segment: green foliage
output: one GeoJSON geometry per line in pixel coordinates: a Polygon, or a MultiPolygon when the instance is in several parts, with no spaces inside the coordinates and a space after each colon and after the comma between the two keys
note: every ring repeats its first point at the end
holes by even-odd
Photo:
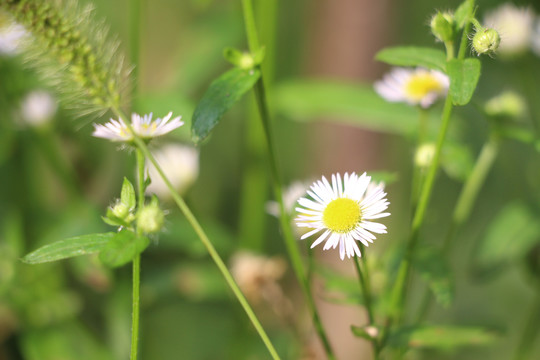
{"type": "Polygon", "coordinates": [[[411,348],[431,348],[443,350],[451,350],[459,347],[468,346],[479,346],[491,344],[497,340],[497,336],[493,333],[479,327],[432,325],[434,326],[420,326],[408,327],[399,329],[391,334],[388,339],[388,346],[398,348],[410,347],[411,348]]]}
{"type": "Polygon", "coordinates": [[[121,195],[120,200],[122,204],[126,206],[129,210],[133,210],[135,208],[136,204],[136,199],[135,190],[133,186],[130,181],[126,178],[124,177],[123,183],[121,191],[121,195]]]}
{"type": "Polygon", "coordinates": [[[463,60],[459,59],[453,59],[448,62],[447,67],[448,76],[450,77],[450,87],[449,92],[452,97],[453,104],[462,106],[469,103],[475,90],[480,76],[481,64],[479,60],[475,58],[468,58],[463,60]]]}
{"type": "Polygon", "coordinates": [[[447,264],[444,258],[440,252],[433,248],[423,247],[425,248],[418,248],[414,256],[414,264],[416,268],[433,293],[438,303],[445,307],[449,307],[453,301],[454,295],[453,277],[447,264]]]}
{"type": "Polygon", "coordinates": [[[448,141],[443,148],[441,156],[441,166],[448,176],[459,181],[464,182],[470,174],[474,165],[474,160],[470,150],[466,145],[453,141],[448,141]]]}
{"type": "Polygon", "coordinates": [[[509,204],[500,210],[489,226],[481,242],[476,259],[481,269],[493,268],[493,267],[514,262],[524,257],[527,252],[540,240],[540,224],[538,221],[538,215],[532,212],[524,203],[516,201],[509,204]]]}
{"type": "Polygon", "coordinates": [[[148,247],[150,240],[145,236],[136,234],[126,229],[124,229],[114,235],[99,254],[99,258],[102,263],[110,267],[118,267],[126,264],[132,261],[135,256],[143,252],[148,247]]]}
{"type": "Polygon", "coordinates": [[[258,69],[246,70],[235,68],[225,73],[212,82],[195,109],[192,119],[192,137],[194,142],[198,143],[205,139],[219,122],[224,114],[248,91],[255,85],[260,76],[260,72],[258,69]]]}
{"type": "Polygon", "coordinates": [[[111,240],[116,237],[116,233],[110,232],[111,233],[94,234],[79,236],[59,241],[42,247],[28,254],[21,259],[28,264],[35,264],[54,261],[82,255],[91,254],[103,250],[111,240]]]}
{"type": "Polygon", "coordinates": [[[375,55],[375,59],[391,65],[404,66],[419,66],[442,71],[444,72],[446,68],[446,56],[444,52],[440,50],[426,47],[406,46],[387,48],[380,51],[375,55]]]}
{"type": "Polygon", "coordinates": [[[454,15],[454,20],[456,25],[458,29],[463,29],[466,24],[472,20],[475,11],[474,6],[474,0],[465,0],[457,9],[454,15]]]}
{"type": "Polygon", "coordinates": [[[314,120],[329,117],[329,119],[372,130],[404,135],[413,135],[417,129],[418,113],[416,109],[404,104],[387,102],[374,92],[371,86],[347,84],[334,81],[318,80],[299,80],[278,84],[273,94],[274,107],[280,114],[299,120],[314,120]]]}

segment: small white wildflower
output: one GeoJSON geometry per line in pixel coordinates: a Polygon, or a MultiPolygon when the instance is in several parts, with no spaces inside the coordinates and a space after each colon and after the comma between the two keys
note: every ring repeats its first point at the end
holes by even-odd
{"type": "Polygon", "coordinates": [[[382,97],[388,101],[393,102],[405,102],[412,105],[419,105],[424,108],[426,108],[433,104],[438,98],[446,95],[449,85],[449,79],[447,75],[437,70],[429,70],[422,68],[411,69],[403,68],[393,68],[390,73],[386,74],[381,81],[377,81],[374,85],[375,91],[382,97]]]}
{"type": "Polygon", "coordinates": [[[531,44],[533,34],[534,14],[530,8],[519,8],[511,3],[505,3],[491,12],[487,13],[484,19],[484,23],[487,27],[496,29],[500,36],[501,40],[497,52],[503,56],[510,56],[522,53],[528,50],[531,44]]]}
{"type": "Polygon", "coordinates": [[[2,21],[6,24],[0,27],[0,55],[8,55],[10,56],[15,55],[18,53],[21,42],[28,33],[27,32],[22,25],[5,20],[7,21],[2,21]]]}
{"type": "Polygon", "coordinates": [[[383,184],[372,184],[370,176],[365,173],[360,176],[354,173],[345,173],[342,183],[340,174],[333,174],[331,185],[323,175],[322,180],[315,182],[307,192],[311,199],[304,197],[298,200],[300,207],[295,208],[299,214],[295,220],[298,227],[305,227],[314,229],[303,235],[300,239],[304,239],[322,231],[324,232],[312,244],[311,249],[326,240],[323,250],[327,250],[339,246],[340,258],[355,256],[362,256],[356,241],[360,241],[363,245],[368,246],[375,238],[372,232],[380,234],[386,233],[386,226],[371,220],[389,216],[389,213],[384,213],[388,206],[383,184]]]}
{"type": "MultiPolygon", "coordinates": [[[[168,144],[153,153],[154,157],[165,173],[167,177],[176,190],[183,194],[194,182],[198,176],[199,170],[199,154],[198,150],[190,146],[175,144],[168,144]]],[[[145,192],[156,194],[161,200],[166,200],[171,198],[170,192],[162,179],[153,164],[147,161],[146,164],[146,170],[150,176],[151,182],[145,192]]]]}
{"type": "Polygon", "coordinates": [[[34,126],[39,126],[46,123],[52,119],[57,111],[58,105],[56,100],[49,92],[40,90],[35,90],[26,95],[22,101],[21,108],[21,115],[23,120],[28,124],[34,126]]]}
{"type": "MultiPolygon", "coordinates": [[[[304,195],[309,186],[308,184],[300,181],[295,181],[284,190],[283,195],[283,200],[285,209],[289,214],[293,212],[296,203],[298,199],[304,195]]],[[[266,211],[271,215],[276,217],[280,217],[279,204],[275,201],[268,201],[266,205],[266,211]]]]}
{"type": "MultiPolygon", "coordinates": [[[[131,124],[135,133],[143,139],[148,140],[168,133],[184,124],[181,120],[181,117],[176,117],[171,120],[172,112],[170,112],[163,118],[158,118],[152,121],[152,113],[145,115],[142,117],[136,113],[132,113],[131,124]]],[[[134,139],[133,135],[128,128],[123,119],[115,120],[110,118],[110,122],[103,125],[99,124],[94,124],[94,129],[93,136],[108,139],[112,141],[130,142],[134,139]]]]}

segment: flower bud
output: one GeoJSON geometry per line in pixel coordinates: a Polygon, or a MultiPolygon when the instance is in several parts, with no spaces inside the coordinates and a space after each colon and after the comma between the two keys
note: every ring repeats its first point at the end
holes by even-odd
{"type": "Polygon", "coordinates": [[[130,210],[125,204],[121,202],[117,202],[112,208],[112,214],[117,217],[124,220],[129,216],[130,210]]]}
{"type": "Polygon", "coordinates": [[[245,69],[247,70],[252,69],[255,65],[255,61],[253,57],[250,53],[243,53],[239,60],[239,64],[238,65],[241,69],[245,69]]]}
{"type": "Polygon", "coordinates": [[[453,40],[454,36],[453,15],[447,12],[445,13],[437,12],[437,14],[432,17],[430,24],[433,35],[438,39],[443,42],[449,42],[453,40]]]}
{"type": "Polygon", "coordinates": [[[484,109],[487,114],[491,116],[505,116],[513,118],[517,118],[521,116],[525,113],[526,109],[526,105],[523,98],[516,93],[512,91],[506,91],[492,98],[486,102],[484,109]]]}
{"type": "Polygon", "coordinates": [[[146,234],[159,232],[162,228],[164,223],[164,212],[160,208],[156,197],[154,197],[150,204],[146,205],[140,210],[137,215],[137,228],[146,234]]]}
{"type": "Polygon", "coordinates": [[[500,37],[497,31],[493,29],[487,28],[477,28],[472,40],[472,45],[475,52],[479,55],[485,54],[490,55],[494,53],[498,49],[500,42],[500,37]]]}
{"type": "Polygon", "coordinates": [[[417,167],[421,168],[425,168],[429,167],[433,159],[435,152],[436,148],[434,143],[424,143],[417,148],[415,156],[415,163],[417,167]]]}

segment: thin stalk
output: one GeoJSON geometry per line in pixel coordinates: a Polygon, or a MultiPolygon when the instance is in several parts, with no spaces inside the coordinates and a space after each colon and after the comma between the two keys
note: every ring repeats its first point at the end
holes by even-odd
{"type": "MultiPolygon", "coordinates": [[[[278,360],[280,358],[264,329],[249,304],[247,300],[234,280],[226,265],[202,228],[200,224],[185,202],[168,179],[161,167],[149,150],[145,142],[137,136],[129,121],[124,121],[129,130],[134,136],[133,143],[154,166],[170,192],[173,199],[207,250],[212,259],[220,271],[253,325],[273,359],[278,360]]],[[[120,109],[112,109],[119,118],[128,119],[120,109]]]]}
{"type": "Polygon", "coordinates": [[[540,293],[538,293],[531,307],[530,311],[527,315],[527,319],[525,322],[523,332],[520,338],[521,340],[516,350],[514,358],[516,360],[522,360],[531,359],[531,352],[535,344],[535,339],[539,331],[538,322],[539,317],[540,319],[540,293]]]}
{"type": "MultiPolygon", "coordinates": [[[[269,163],[271,172],[274,195],[278,203],[280,215],[279,219],[285,242],[286,247],[296,276],[301,286],[306,298],[308,309],[311,313],[315,328],[321,340],[327,355],[330,360],[336,359],[334,354],[316,308],[311,292],[311,286],[306,276],[299,250],[290,225],[290,219],[287,211],[284,205],[282,190],[283,189],[281,177],[278,167],[275,146],[265,91],[263,74],[254,86],[255,95],[266,139],[268,150],[269,163]]],[[[259,44],[252,4],[251,0],[242,0],[244,19],[250,52],[255,53],[259,48],[259,44]]]]}
{"type": "MultiPolygon", "coordinates": [[[[133,292],[132,295],[132,325],[131,348],[131,353],[130,360],[137,360],[138,343],[140,308],[140,269],[141,257],[139,253],[133,260],[132,267],[133,292]]],[[[137,208],[139,212],[144,207],[144,156],[141,150],[137,149],[136,153],[137,167],[137,174],[138,206],[137,208]]],[[[138,235],[140,231],[137,229],[138,235]]]]}
{"type": "MultiPolygon", "coordinates": [[[[469,216],[481,188],[485,182],[487,175],[491,169],[498,153],[499,145],[499,140],[492,134],[489,139],[483,146],[473,169],[470,175],[467,179],[459,195],[454,209],[450,226],[442,246],[442,257],[446,256],[451,249],[455,235],[469,216]]],[[[431,307],[433,298],[428,288],[424,294],[417,321],[420,322],[424,320],[431,307]]]]}
{"type": "Polygon", "coordinates": [[[413,166],[412,190],[411,193],[411,208],[413,215],[416,208],[420,192],[421,191],[424,178],[424,168],[418,164],[417,165],[416,156],[421,146],[425,144],[427,136],[428,130],[428,116],[429,114],[427,110],[420,108],[419,111],[419,125],[417,138],[416,143],[416,151],[414,155],[413,166]]]}
{"type": "MultiPolygon", "coordinates": [[[[374,324],[374,314],[372,306],[371,297],[371,291],[369,282],[368,277],[369,277],[365,259],[365,256],[362,256],[362,267],[359,258],[355,256],[354,261],[355,269],[356,269],[363,298],[368,318],[368,325],[371,326],[374,324]],[[364,271],[361,271],[363,267],[364,271]]],[[[376,338],[372,338],[371,341],[373,349],[373,358],[377,360],[379,356],[379,347],[378,342],[376,338]]],[[[359,250],[363,253],[363,249],[359,250]]]]}

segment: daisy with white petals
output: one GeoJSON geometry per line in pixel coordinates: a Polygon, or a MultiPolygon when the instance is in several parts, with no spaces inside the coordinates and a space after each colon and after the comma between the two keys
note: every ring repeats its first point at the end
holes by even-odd
{"type": "Polygon", "coordinates": [[[375,91],[382,97],[388,101],[393,102],[405,102],[412,105],[419,105],[424,108],[426,108],[433,104],[437,99],[446,95],[450,82],[448,76],[440,71],[421,68],[412,69],[400,68],[394,68],[379,81],[374,84],[375,91]]]}
{"type": "Polygon", "coordinates": [[[371,183],[371,177],[365,173],[359,176],[354,172],[350,174],[346,173],[342,181],[340,174],[333,174],[331,185],[325,177],[313,184],[307,192],[311,199],[304,197],[298,200],[299,205],[296,209],[299,214],[295,220],[298,226],[314,229],[301,236],[301,240],[323,231],[311,246],[311,249],[326,240],[323,250],[335,249],[339,244],[340,258],[355,256],[361,257],[360,250],[356,241],[360,241],[363,245],[368,246],[376,237],[371,233],[386,234],[386,225],[370,221],[391,215],[384,212],[387,208],[389,203],[385,197],[384,185],[371,183]]]}
{"type": "MultiPolygon", "coordinates": [[[[172,112],[170,112],[163,118],[158,118],[152,121],[152,113],[145,115],[142,117],[135,113],[132,114],[131,125],[136,135],[143,139],[148,140],[152,138],[166,134],[179,127],[185,124],[181,121],[181,117],[176,117],[171,120],[172,112]]],[[[110,122],[103,125],[99,124],[94,124],[94,129],[93,136],[108,139],[112,141],[130,142],[135,138],[125,123],[123,119],[115,120],[110,118],[110,122]]]]}

